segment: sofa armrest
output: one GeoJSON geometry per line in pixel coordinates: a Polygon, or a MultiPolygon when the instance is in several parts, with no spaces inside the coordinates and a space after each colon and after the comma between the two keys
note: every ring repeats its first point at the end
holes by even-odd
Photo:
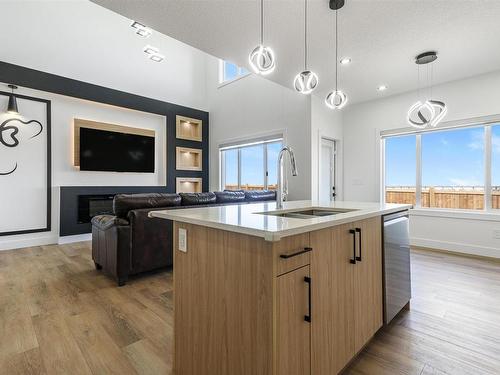
{"type": "Polygon", "coordinates": [[[131,268],[133,273],[142,272],[173,265],[173,225],[172,221],[158,218],[150,217],[148,212],[167,209],[165,208],[145,209],[137,209],[129,211],[128,218],[130,223],[131,258],[131,268]]]}
{"type": "Polygon", "coordinates": [[[120,218],[116,216],[110,215],[97,215],[99,216],[94,216],[91,221],[92,225],[96,227],[101,230],[106,230],[114,226],[120,226],[129,225],[129,221],[125,219],[120,218]]]}

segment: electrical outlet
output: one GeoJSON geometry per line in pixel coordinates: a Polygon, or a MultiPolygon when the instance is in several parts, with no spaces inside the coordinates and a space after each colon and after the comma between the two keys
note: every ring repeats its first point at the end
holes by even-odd
{"type": "Polygon", "coordinates": [[[187,230],[183,228],[179,228],[178,233],[178,250],[183,252],[187,252],[187,230]]]}
{"type": "Polygon", "coordinates": [[[493,230],[493,238],[496,239],[500,239],[500,230],[493,230]]]}

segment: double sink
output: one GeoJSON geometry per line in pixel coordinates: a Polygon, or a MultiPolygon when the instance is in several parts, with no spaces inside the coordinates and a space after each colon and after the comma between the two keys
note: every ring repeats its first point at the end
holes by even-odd
{"type": "Polygon", "coordinates": [[[355,211],[358,209],[346,209],[328,208],[312,207],[314,208],[301,209],[297,210],[277,211],[262,212],[259,214],[268,215],[288,218],[309,219],[319,217],[325,217],[355,211]]]}

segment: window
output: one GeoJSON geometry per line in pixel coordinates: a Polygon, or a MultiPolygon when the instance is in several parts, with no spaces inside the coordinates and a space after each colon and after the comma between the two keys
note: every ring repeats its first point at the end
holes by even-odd
{"type": "Polygon", "coordinates": [[[500,125],[491,125],[487,124],[436,130],[432,130],[382,137],[384,162],[384,194],[386,203],[400,203],[413,204],[417,207],[430,208],[479,210],[500,209],[500,125]],[[492,168],[490,174],[488,168],[492,168]]]}
{"type": "Polygon", "coordinates": [[[416,135],[410,135],[408,136],[401,136],[388,138],[385,142],[385,158],[386,162],[385,175],[386,203],[393,203],[416,204],[416,177],[415,173],[416,167],[416,135]]]}
{"type": "Polygon", "coordinates": [[[421,135],[422,149],[422,178],[421,207],[463,209],[484,209],[484,127],[479,128],[471,128],[425,133],[421,135]]]}
{"type": "Polygon", "coordinates": [[[220,188],[227,190],[265,190],[263,189],[275,190],[277,183],[277,158],[282,146],[282,139],[273,139],[256,142],[228,146],[220,148],[221,181],[220,188]]]}
{"type": "Polygon", "coordinates": [[[492,158],[491,165],[492,177],[491,175],[492,182],[491,186],[492,190],[492,197],[491,201],[493,209],[500,209],[500,125],[492,126],[491,139],[491,150],[492,158]]]}
{"type": "Polygon", "coordinates": [[[228,61],[219,60],[219,83],[221,84],[233,81],[239,78],[246,76],[251,73],[247,69],[243,67],[239,67],[235,64],[228,61]]]}

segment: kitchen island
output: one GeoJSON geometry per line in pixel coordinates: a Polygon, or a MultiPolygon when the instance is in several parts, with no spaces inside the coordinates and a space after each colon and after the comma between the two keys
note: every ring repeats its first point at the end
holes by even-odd
{"type": "Polygon", "coordinates": [[[285,203],[283,209],[278,211],[274,202],[150,212],[152,216],[174,221],[174,371],[176,375],[328,375],[338,373],[352,360],[383,324],[382,215],[410,209],[410,205],[350,202],[331,202],[294,201],[285,203]]]}

